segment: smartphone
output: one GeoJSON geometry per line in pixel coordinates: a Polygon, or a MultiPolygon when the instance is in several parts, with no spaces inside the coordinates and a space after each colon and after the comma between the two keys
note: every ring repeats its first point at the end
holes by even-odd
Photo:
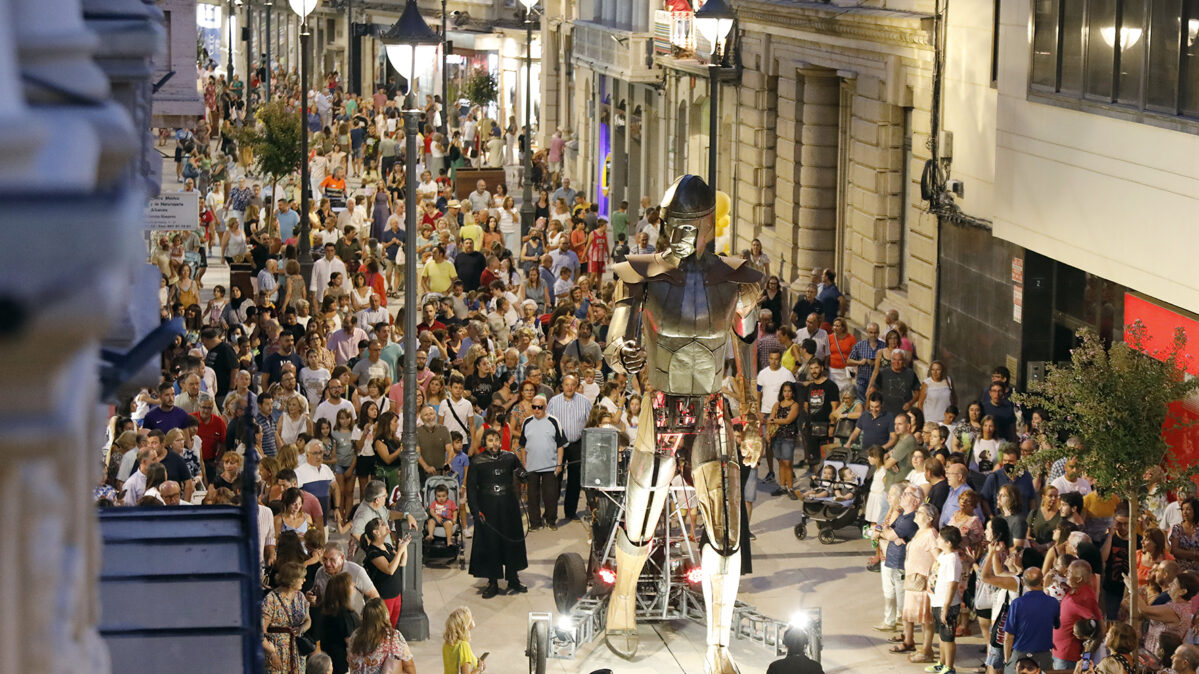
{"type": "Polygon", "coordinates": [[[483,663],[488,657],[490,654],[490,652],[484,652],[478,659],[479,663],[483,663]]]}

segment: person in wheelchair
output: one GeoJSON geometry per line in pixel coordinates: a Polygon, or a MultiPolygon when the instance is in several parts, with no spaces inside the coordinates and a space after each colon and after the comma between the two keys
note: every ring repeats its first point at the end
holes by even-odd
{"type": "Polygon", "coordinates": [[[455,519],[457,515],[457,504],[449,498],[448,488],[444,486],[437,486],[434,491],[434,499],[427,508],[428,518],[426,525],[426,541],[433,541],[434,533],[438,525],[442,528],[447,542],[452,541],[455,528],[455,519]]]}

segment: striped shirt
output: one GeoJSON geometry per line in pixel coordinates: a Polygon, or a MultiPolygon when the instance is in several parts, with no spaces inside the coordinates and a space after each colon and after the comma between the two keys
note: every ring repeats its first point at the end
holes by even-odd
{"type": "Polygon", "coordinates": [[[555,395],[548,403],[547,412],[560,422],[562,432],[568,443],[579,442],[593,404],[580,393],[576,392],[569,400],[562,394],[555,395]]]}

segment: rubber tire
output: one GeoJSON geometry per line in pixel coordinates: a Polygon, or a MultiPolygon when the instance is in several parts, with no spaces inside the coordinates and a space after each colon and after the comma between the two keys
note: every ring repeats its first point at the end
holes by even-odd
{"type": "Polygon", "coordinates": [[[832,544],[836,542],[836,538],[832,531],[824,530],[819,533],[819,539],[820,543],[827,545],[832,544]]]}
{"type": "Polygon", "coordinates": [[[807,531],[806,522],[801,522],[794,526],[794,534],[797,539],[802,541],[806,539],[807,535],[807,531]]]}
{"type": "Polygon", "coordinates": [[[552,586],[555,603],[559,613],[564,615],[570,613],[574,606],[587,592],[587,574],[586,565],[580,554],[572,552],[559,554],[554,565],[552,586]]]}
{"type": "Polygon", "coordinates": [[[536,622],[530,629],[526,654],[529,660],[529,674],[545,674],[547,667],[547,660],[549,645],[548,625],[544,622],[536,622]]]}

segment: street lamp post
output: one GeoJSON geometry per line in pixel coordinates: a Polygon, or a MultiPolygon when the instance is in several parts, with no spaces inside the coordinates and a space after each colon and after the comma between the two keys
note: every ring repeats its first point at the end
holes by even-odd
{"type": "Polygon", "coordinates": [[[270,87],[272,72],[271,50],[273,39],[271,19],[272,17],[272,0],[265,0],[265,38],[266,56],[264,86],[264,102],[269,103],[271,98],[271,89],[270,87]]]}
{"type": "Polygon", "coordinates": [[[707,40],[711,48],[711,55],[709,67],[709,122],[708,183],[713,190],[717,189],[717,140],[719,116],[719,76],[727,49],[722,49],[736,16],[725,0],[708,0],[694,15],[696,28],[707,40]]]}
{"type": "Polygon", "coordinates": [[[441,7],[441,36],[442,40],[441,61],[442,119],[442,125],[441,132],[448,137],[450,125],[449,120],[448,85],[448,55],[449,43],[447,29],[447,0],[442,0],[441,7]]]}
{"type": "Polygon", "coordinates": [[[407,77],[408,87],[403,109],[407,193],[405,207],[406,236],[405,255],[407,262],[405,269],[404,386],[401,471],[402,502],[397,508],[412,515],[418,522],[403,579],[403,604],[398,622],[401,631],[408,640],[423,640],[429,637],[428,617],[424,610],[422,589],[423,563],[420,539],[426,517],[420,493],[417,440],[416,435],[417,412],[415,391],[417,386],[416,368],[418,295],[416,267],[418,182],[415,178],[417,161],[417,129],[421,112],[414,95],[415,67],[417,60],[430,61],[434,55],[431,51],[440,40],[421,17],[415,0],[407,0],[403,13],[394,25],[381,36],[388,59],[396,70],[407,77]]]}
{"type": "MultiPolygon", "coordinates": [[[[521,242],[528,236],[534,225],[535,208],[532,187],[532,158],[531,115],[531,69],[532,63],[531,52],[533,17],[533,9],[536,4],[537,0],[520,0],[526,11],[525,21],[526,33],[526,85],[524,113],[524,160],[522,201],[521,210],[521,242]]],[[[519,260],[520,251],[513,251],[519,260]]]]}
{"type": "MultiPolygon", "coordinates": [[[[300,262],[307,270],[311,269],[312,261],[310,251],[311,236],[310,231],[309,206],[310,187],[308,145],[308,69],[307,46],[310,35],[306,18],[315,8],[320,0],[289,0],[290,7],[301,19],[300,32],[301,146],[302,154],[300,196],[300,224],[298,249],[300,262]]],[[[310,278],[306,273],[305,278],[310,278]]]]}
{"type": "Polygon", "coordinates": [[[234,36],[233,32],[234,28],[234,5],[233,0],[228,0],[227,5],[226,33],[227,37],[226,81],[226,86],[231,86],[233,77],[233,44],[234,36]]]}

